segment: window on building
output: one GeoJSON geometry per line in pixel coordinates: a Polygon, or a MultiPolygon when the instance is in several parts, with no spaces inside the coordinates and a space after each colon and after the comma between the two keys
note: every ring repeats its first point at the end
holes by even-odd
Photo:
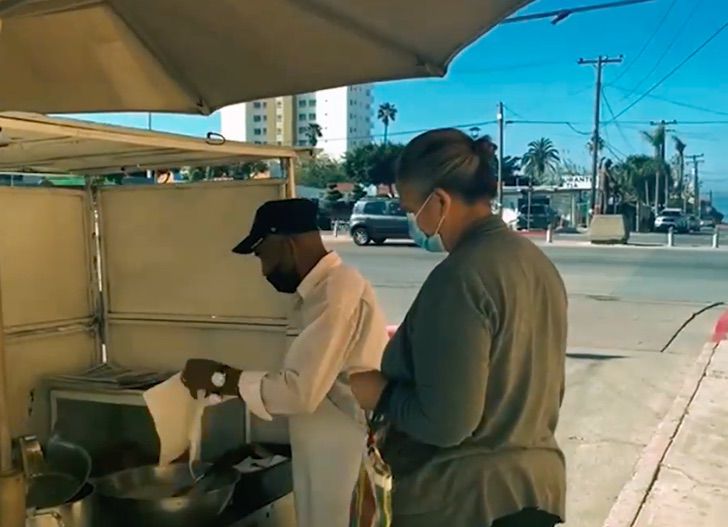
{"type": "Polygon", "coordinates": [[[258,109],[262,107],[262,103],[259,101],[257,101],[253,103],[253,107],[257,109],[258,109]]]}
{"type": "Polygon", "coordinates": [[[261,122],[262,118],[262,116],[258,115],[254,115],[253,118],[253,122],[261,122]]]}
{"type": "Polygon", "coordinates": [[[314,113],[309,113],[308,116],[309,119],[314,120],[316,119],[316,114],[314,113]]]}
{"type": "Polygon", "coordinates": [[[308,106],[311,107],[317,106],[316,105],[316,100],[314,99],[310,99],[308,102],[308,106]]]}
{"type": "Polygon", "coordinates": [[[300,108],[301,107],[305,107],[306,105],[306,101],[304,100],[299,100],[298,104],[300,108]]]}
{"type": "Polygon", "coordinates": [[[262,134],[262,130],[259,128],[255,128],[253,131],[254,135],[260,135],[262,134]]]}
{"type": "Polygon", "coordinates": [[[306,120],[306,115],[305,113],[301,113],[298,115],[298,119],[302,121],[305,120],[306,120]]]}
{"type": "Polygon", "coordinates": [[[307,128],[305,127],[299,127],[298,130],[299,133],[302,134],[306,132],[307,130],[307,128]]]}
{"type": "Polygon", "coordinates": [[[282,116],[281,114],[277,114],[276,117],[276,121],[278,122],[282,122],[282,116]]]}

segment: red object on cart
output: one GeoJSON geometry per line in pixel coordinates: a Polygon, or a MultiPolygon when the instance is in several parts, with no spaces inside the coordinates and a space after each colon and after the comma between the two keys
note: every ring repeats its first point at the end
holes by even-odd
{"type": "Polygon", "coordinates": [[[388,326],[387,327],[387,332],[390,339],[396,332],[398,328],[398,326],[396,325],[390,325],[388,326]]]}
{"type": "Polygon", "coordinates": [[[713,335],[713,341],[717,343],[718,342],[728,339],[728,311],[726,311],[716,324],[713,335]]]}

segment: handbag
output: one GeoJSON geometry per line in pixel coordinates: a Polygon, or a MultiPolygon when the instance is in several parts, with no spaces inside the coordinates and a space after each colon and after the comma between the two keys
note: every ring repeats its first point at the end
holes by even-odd
{"type": "Polygon", "coordinates": [[[370,422],[368,429],[367,439],[357,482],[352,497],[350,520],[350,527],[390,527],[392,523],[392,507],[391,496],[393,479],[390,468],[384,461],[377,446],[386,430],[386,426],[375,432],[370,422]]]}

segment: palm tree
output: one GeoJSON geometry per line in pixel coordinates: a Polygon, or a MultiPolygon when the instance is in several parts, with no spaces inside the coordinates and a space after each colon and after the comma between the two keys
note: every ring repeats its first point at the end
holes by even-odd
{"type": "MultiPolygon", "coordinates": [[[[666,131],[664,124],[659,124],[653,132],[643,131],[642,134],[643,138],[652,146],[655,152],[656,167],[655,176],[655,192],[654,201],[655,213],[659,212],[660,198],[660,183],[663,178],[663,168],[665,155],[664,150],[666,131]]],[[[667,198],[665,202],[667,205],[667,198]]]]}
{"type": "Polygon", "coordinates": [[[684,154],[687,144],[678,137],[673,135],[674,144],[678,159],[678,191],[683,199],[683,210],[685,213],[687,206],[687,195],[685,191],[684,171],[685,165],[685,158],[684,154]]]}
{"type": "Polygon", "coordinates": [[[377,118],[383,123],[384,127],[384,139],[383,141],[386,145],[388,138],[388,131],[390,123],[396,121],[397,109],[392,103],[387,102],[380,105],[378,109],[377,118]]]}
{"type": "Polygon", "coordinates": [[[516,172],[520,169],[521,165],[521,158],[516,156],[504,156],[503,160],[503,164],[502,175],[504,181],[514,179],[516,172]]]}
{"type": "MultiPolygon", "coordinates": [[[[590,139],[586,145],[589,152],[592,156],[594,152],[593,139],[590,139]]],[[[604,139],[601,137],[599,137],[598,142],[598,152],[600,152],[604,149],[605,145],[604,139]]]]}
{"type": "Polygon", "coordinates": [[[311,147],[317,147],[318,141],[323,135],[321,126],[318,124],[313,122],[308,124],[305,134],[311,147]]]}
{"type": "Polygon", "coordinates": [[[546,138],[541,138],[528,144],[528,149],[522,159],[522,165],[529,178],[534,178],[539,182],[543,181],[544,177],[547,173],[553,173],[557,168],[560,161],[560,156],[558,150],[550,139],[546,138]]]}

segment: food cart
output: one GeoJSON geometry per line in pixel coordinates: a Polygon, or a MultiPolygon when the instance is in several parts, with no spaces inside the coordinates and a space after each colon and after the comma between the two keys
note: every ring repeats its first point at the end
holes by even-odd
{"type": "MultiPolygon", "coordinates": [[[[276,160],[281,163],[283,178],[170,185],[106,186],[87,185],[85,189],[0,187],[0,278],[1,304],[0,360],[4,349],[6,412],[11,437],[33,434],[46,438],[53,422],[66,418],[66,432],[98,458],[104,451],[105,411],[143,405],[139,391],[70,383],[61,376],[80,373],[104,362],[132,370],[179,371],[188,358],[204,356],[242,368],[277,369],[291,337],[286,322],[287,300],[267,285],[254,258],[235,257],[229,249],[249,230],[255,209],[265,201],[293,195],[295,150],[289,148],[207,140],[16,113],[1,113],[0,126],[9,145],[0,149],[0,170],[69,173],[95,176],[133,170],[228,164],[241,161],[276,160]]],[[[225,447],[219,440],[287,443],[285,423],[256,421],[239,404],[218,419],[214,435],[203,438],[203,456],[225,447]]],[[[279,476],[267,495],[259,491],[261,504],[247,515],[266,518],[255,525],[290,525],[290,473],[279,476]]],[[[149,433],[150,420],[137,414],[138,431],[131,425],[117,426],[113,434],[129,433],[128,442],[149,433]]],[[[245,524],[246,518],[231,516],[229,525],[245,524]]]]}

